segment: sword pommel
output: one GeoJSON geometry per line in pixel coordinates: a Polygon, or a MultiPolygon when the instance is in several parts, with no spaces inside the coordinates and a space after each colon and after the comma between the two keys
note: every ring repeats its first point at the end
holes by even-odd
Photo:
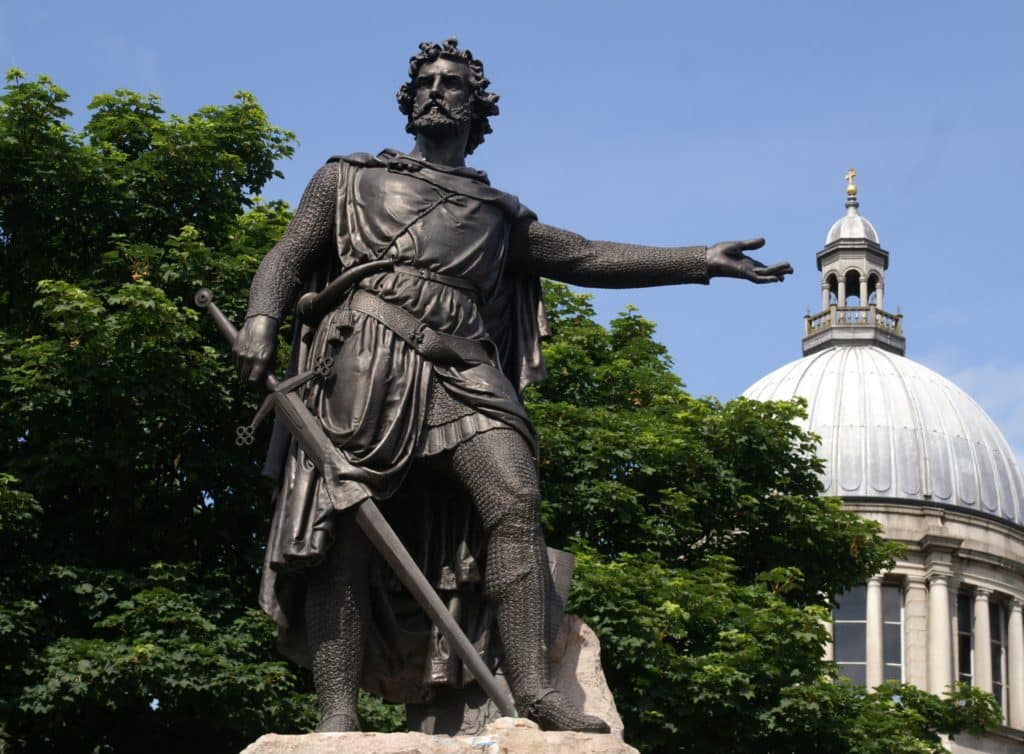
{"type": "Polygon", "coordinates": [[[213,292],[209,289],[204,287],[197,290],[194,296],[194,301],[197,308],[206,309],[213,300],[213,292]]]}

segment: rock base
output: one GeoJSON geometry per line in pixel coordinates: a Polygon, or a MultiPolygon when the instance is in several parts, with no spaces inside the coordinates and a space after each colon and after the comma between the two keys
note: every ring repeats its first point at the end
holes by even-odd
{"type": "Polygon", "coordinates": [[[617,735],[603,735],[568,732],[544,732],[533,722],[525,719],[501,718],[486,726],[481,734],[474,736],[433,736],[421,733],[314,733],[302,735],[264,735],[244,750],[241,754],[640,754],[636,749],[626,744],[617,735]]]}
{"type": "MultiPolygon", "coordinates": [[[[601,667],[599,640],[592,630],[577,616],[566,613],[549,651],[549,670],[552,686],[562,692],[577,709],[600,718],[609,724],[612,734],[622,739],[623,725],[601,667]]],[[[465,736],[481,735],[487,725],[501,718],[500,710],[476,684],[463,689],[440,689],[433,700],[425,705],[407,706],[408,729],[432,735],[465,736]]],[[[499,669],[496,678],[500,687],[510,694],[503,672],[499,669]]]]}

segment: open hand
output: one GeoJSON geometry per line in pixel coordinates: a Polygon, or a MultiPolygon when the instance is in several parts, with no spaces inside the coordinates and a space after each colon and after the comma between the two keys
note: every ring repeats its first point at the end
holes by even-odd
{"type": "Polygon", "coordinates": [[[258,315],[248,318],[239,332],[232,349],[232,358],[244,382],[251,387],[258,388],[263,384],[269,372],[276,349],[278,321],[270,316],[258,315]]]}
{"type": "Polygon", "coordinates": [[[781,282],[785,276],[794,272],[788,261],[767,266],[748,256],[744,252],[758,249],[765,245],[764,237],[746,241],[719,242],[708,248],[706,254],[708,277],[730,277],[746,279],[756,283],[781,282]]]}

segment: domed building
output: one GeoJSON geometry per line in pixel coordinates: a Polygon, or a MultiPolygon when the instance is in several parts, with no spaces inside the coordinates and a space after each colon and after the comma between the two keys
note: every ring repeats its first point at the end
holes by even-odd
{"type": "Polygon", "coordinates": [[[1004,712],[1004,728],[982,737],[960,736],[948,745],[955,752],[1024,752],[1024,474],[997,425],[971,397],[947,379],[906,357],[902,317],[884,309],[885,275],[890,259],[870,221],[860,215],[853,170],[848,177],[846,214],[834,223],[816,260],[821,274],[821,312],[807,316],[802,357],[772,372],[748,388],[743,395],[756,400],[788,400],[799,396],[808,400],[807,428],[820,437],[825,494],[840,497],[848,508],[881,523],[886,538],[904,543],[908,549],[896,567],[843,595],[833,617],[830,656],[850,678],[871,688],[885,680],[898,679],[939,694],[956,679],[993,693],[1004,712]]]}

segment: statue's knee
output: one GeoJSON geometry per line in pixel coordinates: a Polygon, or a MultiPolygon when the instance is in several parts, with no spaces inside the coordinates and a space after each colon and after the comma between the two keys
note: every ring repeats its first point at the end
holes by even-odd
{"type": "Polygon", "coordinates": [[[489,534],[499,531],[506,531],[512,536],[528,536],[534,527],[539,526],[540,518],[540,495],[538,489],[513,489],[500,496],[499,503],[490,505],[488,511],[480,510],[485,531],[489,534]]]}
{"type": "Polygon", "coordinates": [[[507,559],[493,558],[488,559],[484,585],[486,595],[493,599],[499,599],[517,584],[531,578],[537,567],[532,558],[524,557],[525,553],[519,553],[520,556],[507,559]]]}

